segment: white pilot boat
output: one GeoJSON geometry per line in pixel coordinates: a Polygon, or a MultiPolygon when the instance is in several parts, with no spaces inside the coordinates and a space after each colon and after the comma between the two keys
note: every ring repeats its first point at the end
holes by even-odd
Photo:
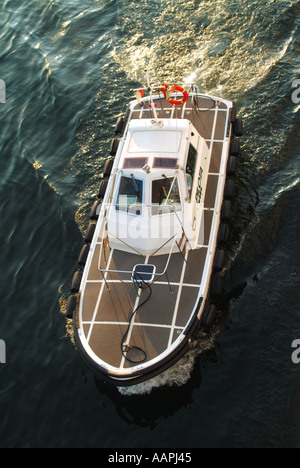
{"type": "Polygon", "coordinates": [[[136,99],[130,103],[125,116],[118,120],[110,158],[106,164],[98,196],[91,215],[93,221],[89,226],[84,245],[79,258],[79,265],[83,268],[74,274],[66,315],[73,316],[76,346],[83,359],[98,377],[116,386],[130,386],[152,378],[175,364],[188,350],[191,342],[201,327],[209,327],[213,322],[216,310],[215,301],[222,292],[221,272],[225,259],[225,247],[228,240],[231,203],[234,193],[234,180],[242,126],[241,120],[236,117],[235,103],[221,98],[198,93],[194,84],[185,85],[168,83],[150,85],[148,77],[148,88],[136,90],[136,99]]]}

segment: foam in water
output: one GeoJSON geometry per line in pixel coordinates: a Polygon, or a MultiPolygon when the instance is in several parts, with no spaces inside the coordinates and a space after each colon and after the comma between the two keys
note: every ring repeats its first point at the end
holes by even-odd
{"type": "Polygon", "coordinates": [[[180,387],[186,384],[190,380],[192,372],[194,368],[196,359],[199,355],[213,348],[218,331],[216,327],[208,336],[202,333],[199,335],[198,339],[193,342],[190,349],[184,357],[173,366],[166,371],[147,381],[130,387],[119,387],[118,389],[121,394],[126,396],[135,395],[143,395],[150,394],[154,388],[169,387],[175,386],[180,387]]]}
{"type": "MultiPolygon", "coordinates": [[[[265,5],[255,0],[251,6],[248,1],[241,1],[241,11],[236,9],[233,2],[222,0],[215,2],[196,2],[189,0],[175,2],[163,0],[158,8],[153,5],[152,20],[147,25],[138,19],[145,14],[144,8],[148,7],[148,2],[141,2],[141,8],[137,10],[135,2],[129,2],[128,8],[123,10],[120,21],[131,34],[125,45],[117,43],[111,55],[129,77],[144,82],[142,72],[147,67],[157,80],[165,79],[195,82],[203,92],[217,94],[221,91],[222,95],[235,99],[246,91],[254,88],[267,76],[270,71],[286,54],[295,37],[295,30],[279,33],[280,23],[276,17],[277,13],[276,5],[269,5],[273,14],[274,27],[270,29],[270,20],[265,14],[265,5]],[[166,27],[167,22],[171,17],[176,19],[171,32],[166,27]],[[254,33],[248,25],[257,21],[258,29],[254,33]],[[135,15],[131,10],[136,8],[135,15]]],[[[289,15],[289,1],[283,7],[286,14],[289,15]]]]}

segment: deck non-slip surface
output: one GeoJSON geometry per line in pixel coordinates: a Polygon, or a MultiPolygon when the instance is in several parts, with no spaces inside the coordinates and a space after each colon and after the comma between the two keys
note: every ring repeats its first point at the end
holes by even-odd
{"type": "MultiPolygon", "coordinates": [[[[154,99],[154,103],[157,105],[156,109],[157,117],[161,119],[166,118],[183,118],[191,121],[201,136],[206,140],[211,140],[213,135],[213,140],[223,142],[225,130],[227,109],[224,103],[214,103],[211,99],[203,98],[198,98],[196,108],[192,98],[190,97],[184,106],[174,107],[163,98],[159,99],[154,99]]],[[[153,114],[152,110],[146,102],[144,106],[138,104],[133,111],[133,118],[153,118],[153,114]]]]}
{"type": "MultiPolygon", "coordinates": [[[[196,112],[190,97],[183,111],[181,107],[175,109],[162,99],[156,100],[158,118],[186,118],[192,121],[197,130],[205,139],[210,151],[210,162],[207,186],[204,203],[203,219],[204,227],[198,241],[198,248],[184,254],[180,252],[172,254],[167,274],[157,278],[151,286],[152,294],[149,300],[137,311],[128,334],[128,343],[145,351],[147,361],[152,360],[167,349],[182,333],[186,326],[197,302],[205,268],[208,258],[212,254],[208,250],[213,220],[216,211],[216,199],[223,147],[227,132],[227,108],[221,102],[213,106],[210,100],[199,98],[196,112]]],[[[101,249],[101,239],[98,239],[84,290],[81,295],[80,326],[92,350],[101,360],[114,367],[126,369],[134,365],[125,359],[121,351],[121,342],[127,330],[130,318],[134,310],[148,298],[150,291],[146,286],[141,292],[131,280],[131,274],[107,273],[99,272],[99,257],[101,249]]],[[[109,248],[102,253],[100,265],[103,269],[112,270],[122,269],[131,272],[136,264],[146,263],[155,265],[158,273],[163,271],[167,261],[167,256],[158,256],[147,258],[115,250],[110,251],[109,248]]],[[[153,118],[152,110],[146,105],[142,108],[139,104],[133,111],[132,118],[153,118]]],[[[138,360],[145,356],[133,356],[138,360]]]]}
{"type": "MultiPolygon", "coordinates": [[[[183,255],[180,253],[174,254],[168,272],[168,277],[164,275],[151,285],[152,293],[151,297],[136,314],[130,334],[129,345],[133,345],[144,349],[147,355],[147,360],[151,360],[166,349],[182,332],[186,325],[197,299],[202,278],[204,263],[206,258],[207,248],[201,248],[183,255]]],[[[109,364],[115,367],[129,366],[121,354],[121,341],[127,329],[131,315],[137,306],[145,301],[150,294],[149,288],[144,286],[142,291],[133,284],[128,274],[106,273],[104,281],[102,273],[98,271],[93,278],[87,281],[82,301],[82,322],[84,333],[93,351],[109,364]]],[[[159,272],[162,263],[166,263],[166,256],[149,258],[147,262],[156,265],[159,272]]],[[[108,267],[118,262],[120,254],[124,257],[124,253],[114,250],[112,254],[108,267]]],[[[128,258],[128,267],[131,261],[131,269],[140,261],[139,257],[131,254],[125,254],[128,258]]],[[[95,254],[92,269],[96,271],[95,265],[99,262],[95,254]]]]}

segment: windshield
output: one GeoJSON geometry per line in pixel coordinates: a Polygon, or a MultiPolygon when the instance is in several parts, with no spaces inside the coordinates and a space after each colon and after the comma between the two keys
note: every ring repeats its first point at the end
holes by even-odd
{"type": "Polygon", "coordinates": [[[141,215],[141,212],[143,200],[143,181],[132,176],[130,177],[122,176],[120,182],[118,195],[117,199],[116,208],[119,211],[127,212],[127,213],[135,215],[141,215]]]}
{"type": "Polygon", "coordinates": [[[176,177],[168,177],[164,176],[163,178],[156,180],[152,181],[152,215],[158,215],[181,211],[182,209],[180,197],[178,178],[176,177]]]}

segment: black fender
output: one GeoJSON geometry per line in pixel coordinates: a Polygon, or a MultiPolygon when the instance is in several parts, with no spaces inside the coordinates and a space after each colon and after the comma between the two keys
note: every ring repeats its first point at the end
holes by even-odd
{"type": "Polygon", "coordinates": [[[86,263],[87,259],[90,249],[90,244],[86,244],[82,247],[78,260],[78,265],[82,267],[84,267],[86,263]]]}
{"type": "Polygon", "coordinates": [[[90,244],[92,241],[94,234],[96,226],[96,224],[92,223],[90,223],[87,230],[85,237],[85,243],[90,244]]]}
{"type": "Polygon", "coordinates": [[[231,142],[230,147],[230,155],[237,156],[239,156],[240,152],[240,140],[237,138],[235,136],[231,142]]]}
{"type": "Polygon", "coordinates": [[[224,192],[224,198],[225,200],[229,200],[231,201],[235,196],[236,191],[235,188],[235,183],[232,179],[228,179],[226,182],[224,192]]]}
{"type": "Polygon", "coordinates": [[[112,141],[110,152],[109,154],[114,157],[116,155],[119,145],[119,140],[120,139],[116,138],[112,141]]]}
{"type": "Polygon", "coordinates": [[[228,224],[224,223],[222,223],[219,228],[218,237],[217,242],[219,247],[223,247],[228,243],[230,236],[230,228],[228,224]]]}
{"type": "Polygon", "coordinates": [[[82,278],[82,272],[78,271],[76,271],[74,275],[72,280],[71,289],[70,289],[73,294],[74,292],[74,294],[79,292],[79,290],[82,278]]]}
{"type": "Polygon", "coordinates": [[[98,200],[96,200],[93,205],[90,215],[90,219],[94,221],[98,219],[99,217],[102,204],[102,202],[98,200]]]}
{"type": "Polygon", "coordinates": [[[103,178],[107,178],[111,175],[112,169],[114,163],[113,159],[108,159],[105,164],[103,172],[103,178]]]}
{"type": "Polygon", "coordinates": [[[122,135],[124,131],[125,125],[124,117],[122,116],[120,116],[117,120],[114,133],[117,135],[122,135]]]}
{"type": "Polygon", "coordinates": [[[235,156],[231,155],[229,158],[227,168],[227,176],[232,177],[236,174],[237,169],[237,165],[238,161],[237,160],[237,156],[235,156]]]}
{"type": "Polygon", "coordinates": [[[215,273],[212,277],[211,283],[210,296],[213,299],[219,299],[223,292],[223,280],[219,273],[215,273]]]}
{"type": "Polygon", "coordinates": [[[223,202],[221,214],[221,221],[225,223],[228,223],[230,220],[231,216],[231,212],[232,206],[230,201],[228,200],[224,200],[223,202]]]}
{"type": "Polygon", "coordinates": [[[201,326],[205,331],[209,331],[212,327],[216,319],[216,314],[217,310],[215,305],[208,303],[207,303],[204,310],[201,320],[201,326]]]}
{"type": "Polygon", "coordinates": [[[219,272],[223,270],[225,263],[226,253],[224,249],[217,249],[215,254],[213,266],[214,271],[218,271],[219,272]]]}
{"type": "Polygon", "coordinates": [[[108,184],[108,180],[102,180],[100,184],[98,193],[97,197],[98,199],[102,199],[106,196],[105,195],[107,188],[108,184]]]}
{"type": "Polygon", "coordinates": [[[77,306],[77,296],[73,295],[72,295],[68,297],[66,312],[66,317],[70,319],[74,318],[73,317],[74,311],[76,310],[77,306]]]}
{"type": "Polygon", "coordinates": [[[244,131],[242,118],[238,117],[237,117],[234,123],[234,134],[239,137],[243,136],[244,131]]]}

